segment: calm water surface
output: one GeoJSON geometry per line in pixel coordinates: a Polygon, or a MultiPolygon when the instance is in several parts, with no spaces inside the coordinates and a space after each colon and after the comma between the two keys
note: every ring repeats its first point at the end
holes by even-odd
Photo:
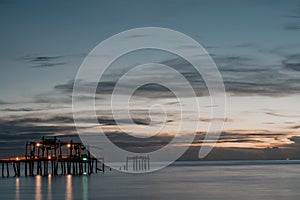
{"type": "Polygon", "coordinates": [[[96,174],[89,176],[72,176],[44,177],[38,176],[34,177],[6,178],[0,178],[0,199],[34,199],[38,200],[42,199],[46,200],[67,199],[67,200],[76,199],[141,199],[145,200],[150,199],[219,199],[262,199],[266,200],[270,199],[300,199],[300,164],[287,162],[288,163],[248,162],[177,162],[172,166],[160,171],[147,174],[128,174],[110,171],[104,174],[96,174]]]}

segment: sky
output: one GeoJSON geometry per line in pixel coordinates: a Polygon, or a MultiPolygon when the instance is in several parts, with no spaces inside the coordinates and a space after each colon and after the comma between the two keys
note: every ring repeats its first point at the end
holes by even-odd
{"type": "MultiPolygon", "coordinates": [[[[129,29],[141,27],[162,27],[179,31],[191,37],[202,45],[214,60],[222,75],[227,95],[227,114],[222,134],[215,148],[235,148],[245,152],[276,147],[298,153],[300,148],[300,111],[299,107],[300,93],[300,2],[295,0],[283,1],[272,0],[254,1],[182,1],[178,0],[150,1],[143,0],[138,1],[16,1],[0,0],[0,7],[0,132],[0,155],[6,156],[23,150],[24,141],[37,140],[43,135],[61,135],[73,137],[76,133],[72,112],[72,90],[77,71],[84,59],[93,48],[108,37],[129,29]]],[[[111,91],[114,84],[125,69],[146,62],[156,62],[169,65],[189,77],[192,85],[196,85],[200,82],[201,86],[197,95],[202,113],[201,124],[194,146],[201,145],[204,133],[211,120],[209,116],[210,104],[203,80],[191,70],[187,63],[175,56],[164,52],[146,50],[126,55],[113,63],[104,84],[99,86],[97,105],[99,122],[114,138],[124,139],[118,145],[132,149],[130,140],[122,134],[111,117],[106,101],[100,101],[111,91]]],[[[142,126],[151,126],[149,119],[145,113],[150,105],[162,104],[174,114],[169,121],[169,129],[164,131],[170,135],[161,136],[158,143],[151,141],[147,144],[151,148],[168,143],[178,119],[175,115],[177,109],[172,94],[164,88],[150,86],[140,89],[136,97],[141,102],[135,109],[134,121],[142,126]]],[[[85,83],[87,89],[90,83],[85,83]]],[[[122,119],[125,125],[127,119],[122,119]]],[[[165,76],[157,72],[158,76],[165,76]]]]}

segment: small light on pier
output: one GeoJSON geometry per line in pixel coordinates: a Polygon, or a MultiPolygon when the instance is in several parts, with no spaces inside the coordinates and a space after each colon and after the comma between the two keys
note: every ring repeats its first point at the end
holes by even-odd
{"type": "Polygon", "coordinates": [[[51,156],[48,156],[49,161],[51,158],[51,156]]]}
{"type": "Polygon", "coordinates": [[[88,161],[88,158],[84,157],[81,159],[84,161],[88,161]]]}
{"type": "Polygon", "coordinates": [[[71,144],[67,144],[67,147],[70,148],[71,146],[71,144]]]}
{"type": "Polygon", "coordinates": [[[40,147],[41,145],[42,144],[38,143],[37,142],[36,147],[40,147]]]}
{"type": "Polygon", "coordinates": [[[16,158],[17,162],[19,159],[17,156],[16,158]]]}

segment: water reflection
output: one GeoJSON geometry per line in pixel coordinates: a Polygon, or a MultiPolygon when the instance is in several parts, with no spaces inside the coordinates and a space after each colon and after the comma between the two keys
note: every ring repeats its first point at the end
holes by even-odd
{"type": "Polygon", "coordinates": [[[14,193],[11,199],[15,199],[18,200],[22,199],[47,200],[61,199],[72,200],[74,196],[81,198],[79,199],[88,200],[89,198],[89,176],[74,176],[70,175],[57,177],[51,175],[43,176],[38,175],[34,177],[21,178],[15,178],[14,183],[15,188],[14,193]],[[22,187],[24,183],[27,188],[26,190],[21,190],[21,185],[22,187]],[[31,186],[26,186],[29,182],[31,186]]]}
{"type": "Polygon", "coordinates": [[[88,200],[88,178],[87,176],[83,176],[82,179],[82,199],[84,200],[88,200]]]}
{"type": "Polygon", "coordinates": [[[67,175],[66,180],[66,200],[71,200],[73,199],[72,194],[72,175],[67,175]]]}
{"type": "Polygon", "coordinates": [[[35,177],[35,184],[36,182],[35,187],[35,200],[41,200],[42,198],[42,176],[38,175],[36,176],[35,177]]]}
{"type": "Polygon", "coordinates": [[[52,200],[52,177],[50,173],[48,176],[48,200],[52,200]]]}
{"type": "Polygon", "coordinates": [[[15,199],[17,200],[21,199],[19,197],[20,192],[19,189],[20,189],[19,184],[19,180],[20,182],[19,178],[16,178],[16,181],[15,186],[16,186],[15,190],[16,188],[15,199]]]}

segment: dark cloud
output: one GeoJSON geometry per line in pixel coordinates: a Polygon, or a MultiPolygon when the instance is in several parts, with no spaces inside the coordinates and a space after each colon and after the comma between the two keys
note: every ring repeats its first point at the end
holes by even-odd
{"type": "Polygon", "coordinates": [[[6,109],[1,109],[1,111],[12,112],[25,112],[40,111],[44,109],[29,108],[4,108],[6,109]]]}
{"type": "Polygon", "coordinates": [[[61,66],[67,64],[65,62],[61,62],[51,63],[47,63],[43,62],[45,63],[40,63],[32,67],[37,68],[48,68],[52,67],[61,66]]]}
{"type": "Polygon", "coordinates": [[[68,130],[74,132],[75,128],[64,124],[63,119],[58,118],[54,117],[56,118],[47,119],[37,118],[27,118],[17,119],[5,120],[1,119],[0,122],[0,128],[2,133],[5,134],[12,136],[17,136],[27,134],[34,134],[38,135],[43,134],[49,135],[47,134],[68,134],[68,130]]]}
{"type": "Polygon", "coordinates": [[[229,122],[233,122],[233,119],[225,118],[226,119],[216,118],[212,119],[208,118],[201,118],[200,121],[205,122],[220,121],[229,122]]]}
{"type": "Polygon", "coordinates": [[[259,62],[253,58],[245,56],[234,55],[219,55],[217,56],[213,56],[213,58],[217,65],[220,71],[224,73],[221,74],[224,74],[229,73],[236,76],[240,75],[237,73],[245,74],[249,73],[270,72],[270,67],[263,66],[256,64],[259,62]]]}
{"type": "Polygon", "coordinates": [[[20,151],[24,149],[25,142],[31,140],[40,140],[44,136],[72,136],[76,135],[76,130],[73,124],[73,118],[69,117],[63,116],[44,117],[44,115],[32,117],[34,116],[32,114],[28,115],[29,114],[21,116],[8,116],[0,118],[0,128],[1,132],[0,137],[0,157],[7,155],[10,156],[15,154],[20,156],[20,151]]]}
{"type": "Polygon", "coordinates": [[[300,145],[300,137],[298,136],[294,136],[289,139],[294,142],[296,144],[300,145]]]}
{"type": "MultiPolygon", "coordinates": [[[[151,98],[159,98],[170,97],[174,97],[174,95],[170,90],[163,86],[156,84],[147,84],[140,87],[135,91],[133,95],[146,97],[151,98]]],[[[102,81],[98,83],[79,81],[78,85],[79,89],[82,93],[82,94],[87,93],[94,93],[93,88],[96,83],[97,85],[96,94],[112,94],[114,88],[117,82],[109,81],[102,81]]],[[[74,85],[74,81],[72,80],[64,84],[59,84],[53,87],[55,89],[63,92],[72,93],[74,85]]],[[[122,87],[126,87],[125,85],[122,87]]]]}
{"type": "Polygon", "coordinates": [[[289,118],[299,118],[300,116],[300,115],[289,115],[279,114],[273,111],[266,111],[265,114],[278,117],[289,118]]]}
{"type": "Polygon", "coordinates": [[[0,105],[2,105],[13,104],[10,102],[0,100],[0,105]]]}
{"type": "MultiPolygon", "coordinates": [[[[278,70],[281,68],[270,66],[262,66],[256,65],[257,61],[253,58],[241,56],[213,56],[214,59],[223,77],[224,82],[226,91],[235,95],[251,95],[274,96],[281,96],[293,94],[298,94],[300,91],[300,80],[296,80],[288,75],[287,74],[283,74],[278,70]]],[[[201,91],[198,95],[203,96],[208,95],[207,91],[205,87],[205,83],[199,74],[192,70],[187,70],[188,65],[181,60],[176,59],[172,59],[164,62],[164,64],[171,66],[176,68],[180,72],[190,81],[196,90],[201,91]]],[[[288,63],[287,59],[284,63],[291,64],[291,59],[288,63]]]]}
{"type": "MultiPolygon", "coordinates": [[[[251,132],[243,130],[237,130],[233,132],[227,131],[222,132],[219,139],[218,138],[218,143],[226,143],[230,142],[230,143],[234,142],[238,143],[242,142],[244,143],[248,141],[250,143],[262,142],[267,138],[274,138],[281,137],[286,135],[286,133],[269,132],[262,130],[258,130],[251,132]]],[[[198,143],[202,143],[205,136],[205,133],[198,133],[195,139],[196,142],[198,143]]]]}
{"type": "Polygon", "coordinates": [[[32,64],[32,67],[37,68],[47,68],[59,66],[65,65],[66,63],[61,60],[65,57],[63,56],[27,56],[22,58],[24,60],[28,63],[32,64]]]}
{"type": "Polygon", "coordinates": [[[139,138],[131,136],[125,133],[119,132],[116,132],[112,133],[107,133],[106,136],[116,145],[121,148],[132,152],[141,153],[145,153],[153,151],[158,150],[166,145],[168,145],[171,140],[172,140],[174,136],[172,135],[158,135],[147,138],[139,138]]]}
{"type": "MultiPolygon", "coordinates": [[[[300,71],[300,54],[293,54],[295,55],[290,55],[286,56],[286,58],[282,61],[283,67],[286,67],[284,68],[296,71],[300,71]]],[[[299,27],[300,29],[300,26],[299,27]]]]}
{"type": "Polygon", "coordinates": [[[57,89],[65,92],[69,92],[69,93],[73,91],[74,84],[74,80],[71,80],[67,82],[67,83],[55,85],[54,88],[55,89],[57,89]]]}
{"type": "Polygon", "coordinates": [[[250,139],[231,139],[227,140],[221,140],[217,142],[219,143],[262,143],[264,142],[260,140],[250,139]]]}
{"type": "Polygon", "coordinates": [[[226,91],[235,95],[248,96],[254,95],[265,96],[283,96],[295,94],[298,94],[300,89],[298,86],[296,86],[288,81],[272,82],[266,82],[266,80],[260,79],[258,77],[252,80],[236,81],[227,81],[226,78],[224,82],[226,90],[226,91]]]}
{"type": "Polygon", "coordinates": [[[288,24],[290,25],[285,25],[284,28],[286,30],[292,31],[296,31],[300,30],[300,25],[298,24],[288,24]]]}
{"type": "Polygon", "coordinates": [[[300,19],[300,15],[294,14],[290,15],[286,15],[285,17],[295,19],[300,19]]]}
{"type": "Polygon", "coordinates": [[[61,108],[70,107],[70,106],[72,103],[72,98],[71,93],[69,94],[63,93],[57,93],[57,91],[51,91],[44,94],[39,94],[35,96],[34,95],[33,101],[32,103],[49,105],[49,104],[53,106],[54,104],[57,108],[59,107],[61,108]]]}
{"type": "Polygon", "coordinates": [[[51,61],[55,60],[60,59],[63,57],[61,56],[39,56],[35,57],[27,58],[28,61],[33,62],[40,62],[51,61]]]}
{"type": "MultiPolygon", "coordinates": [[[[98,120],[99,124],[104,125],[117,125],[117,123],[114,119],[106,117],[98,117],[98,120]]],[[[150,121],[149,119],[137,118],[132,118],[132,120],[135,124],[142,125],[150,125],[150,121]]],[[[118,119],[118,122],[122,124],[131,124],[132,122],[130,120],[126,119],[118,119]]]]}
{"type": "Polygon", "coordinates": [[[288,127],[291,129],[300,129],[300,125],[297,125],[295,126],[288,127]]]}
{"type": "MultiPolygon", "coordinates": [[[[74,126],[74,121],[72,115],[70,114],[63,114],[45,117],[43,114],[37,115],[33,115],[13,116],[0,118],[0,131],[1,129],[0,141],[5,141],[11,143],[11,145],[1,144],[0,150],[6,151],[13,146],[15,149],[19,149],[23,147],[25,141],[30,140],[38,140],[43,136],[53,136],[57,135],[75,137],[76,135],[76,130],[74,126]]],[[[113,143],[122,148],[132,152],[148,152],[157,150],[168,144],[173,139],[174,135],[159,134],[149,138],[137,138],[122,132],[107,132],[106,135],[113,143]]],[[[265,138],[272,138],[274,139],[284,137],[288,134],[262,130],[254,131],[237,130],[233,131],[223,131],[217,143],[263,143],[265,138]]],[[[104,126],[107,125],[114,126],[115,122],[112,118],[100,116],[98,118],[99,123],[104,126]]],[[[201,132],[196,135],[194,142],[194,144],[202,144],[205,134],[201,132]]],[[[144,118],[139,118],[135,117],[134,122],[138,124],[148,125],[149,121],[144,118]]],[[[88,123],[89,123],[89,119],[81,119],[88,123]]],[[[128,121],[121,119],[122,123],[127,123],[128,121]]],[[[184,145],[185,136],[181,136],[184,145]]]]}
{"type": "Polygon", "coordinates": [[[245,65],[246,64],[251,64],[247,62],[253,61],[253,59],[248,57],[243,56],[239,56],[235,55],[234,56],[230,55],[228,56],[215,56],[214,59],[215,60],[219,62],[221,63],[219,64],[224,64],[222,63],[229,64],[236,64],[234,65],[239,64],[239,65],[241,64],[245,65]]]}
{"type": "Polygon", "coordinates": [[[239,44],[232,47],[239,48],[257,48],[257,45],[253,43],[242,43],[244,44],[239,44]]]}
{"type": "Polygon", "coordinates": [[[297,9],[296,9],[292,11],[291,10],[291,14],[289,13],[288,15],[284,16],[289,19],[290,22],[283,26],[284,30],[293,31],[299,31],[300,29],[300,7],[298,4],[297,9]]]}
{"type": "MultiPolygon", "coordinates": [[[[298,94],[300,91],[300,79],[296,79],[280,72],[278,68],[272,69],[272,67],[261,67],[250,64],[254,61],[250,58],[235,56],[230,56],[228,57],[219,57],[216,62],[220,62],[219,68],[222,74],[225,86],[226,92],[236,95],[246,96],[249,95],[272,96],[282,96],[294,94],[298,94]]],[[[192,68],[190,64],[182,60],[173,59],[160,62],[172,67],[183,75],[189,81],[196,92],[197,96],[205,96],[209,95],[208,90],[204,81],[200,74],[196,70],[192,68]]],[[[134,94],[141,96],[145,96],[149,95],[154,98],[173,97],[175,96],[167,89],[156,84],[149,84],[139,88],[140,89],[134,94]]],[[[113,81],[102,81],[98,83],[97,92],[99,94],[111,94],[117,81],[117,79],[113,81]]],[[[294,55],[288,57],[282,61],[282,64],[285,69],[299,70],[299,64],[298,62],[299,56],[294,55]]],[[[57,85],[53,88],[57,90],[71,93],[73,89],[74,81],[72,80],[66,83],[57,85]]],[[[96,85],[93,83],[79,81],[80,90],[84,93],[92,92],[92,85],[96,85]]],[[[127,87],[125,84],[123,87],[127,87]]]]}
{"type": "Polygon", "coordinates": [[[272,132],[264,130],[257,130],[249,131],[241,130],[237,130],[234,132],[222,132],[221,137],[223,137],[223,139],[241,138],[256,137],[273,138],[281,136],[285,136],[286,134],[287,133],[282,133],[272,132]]]}

